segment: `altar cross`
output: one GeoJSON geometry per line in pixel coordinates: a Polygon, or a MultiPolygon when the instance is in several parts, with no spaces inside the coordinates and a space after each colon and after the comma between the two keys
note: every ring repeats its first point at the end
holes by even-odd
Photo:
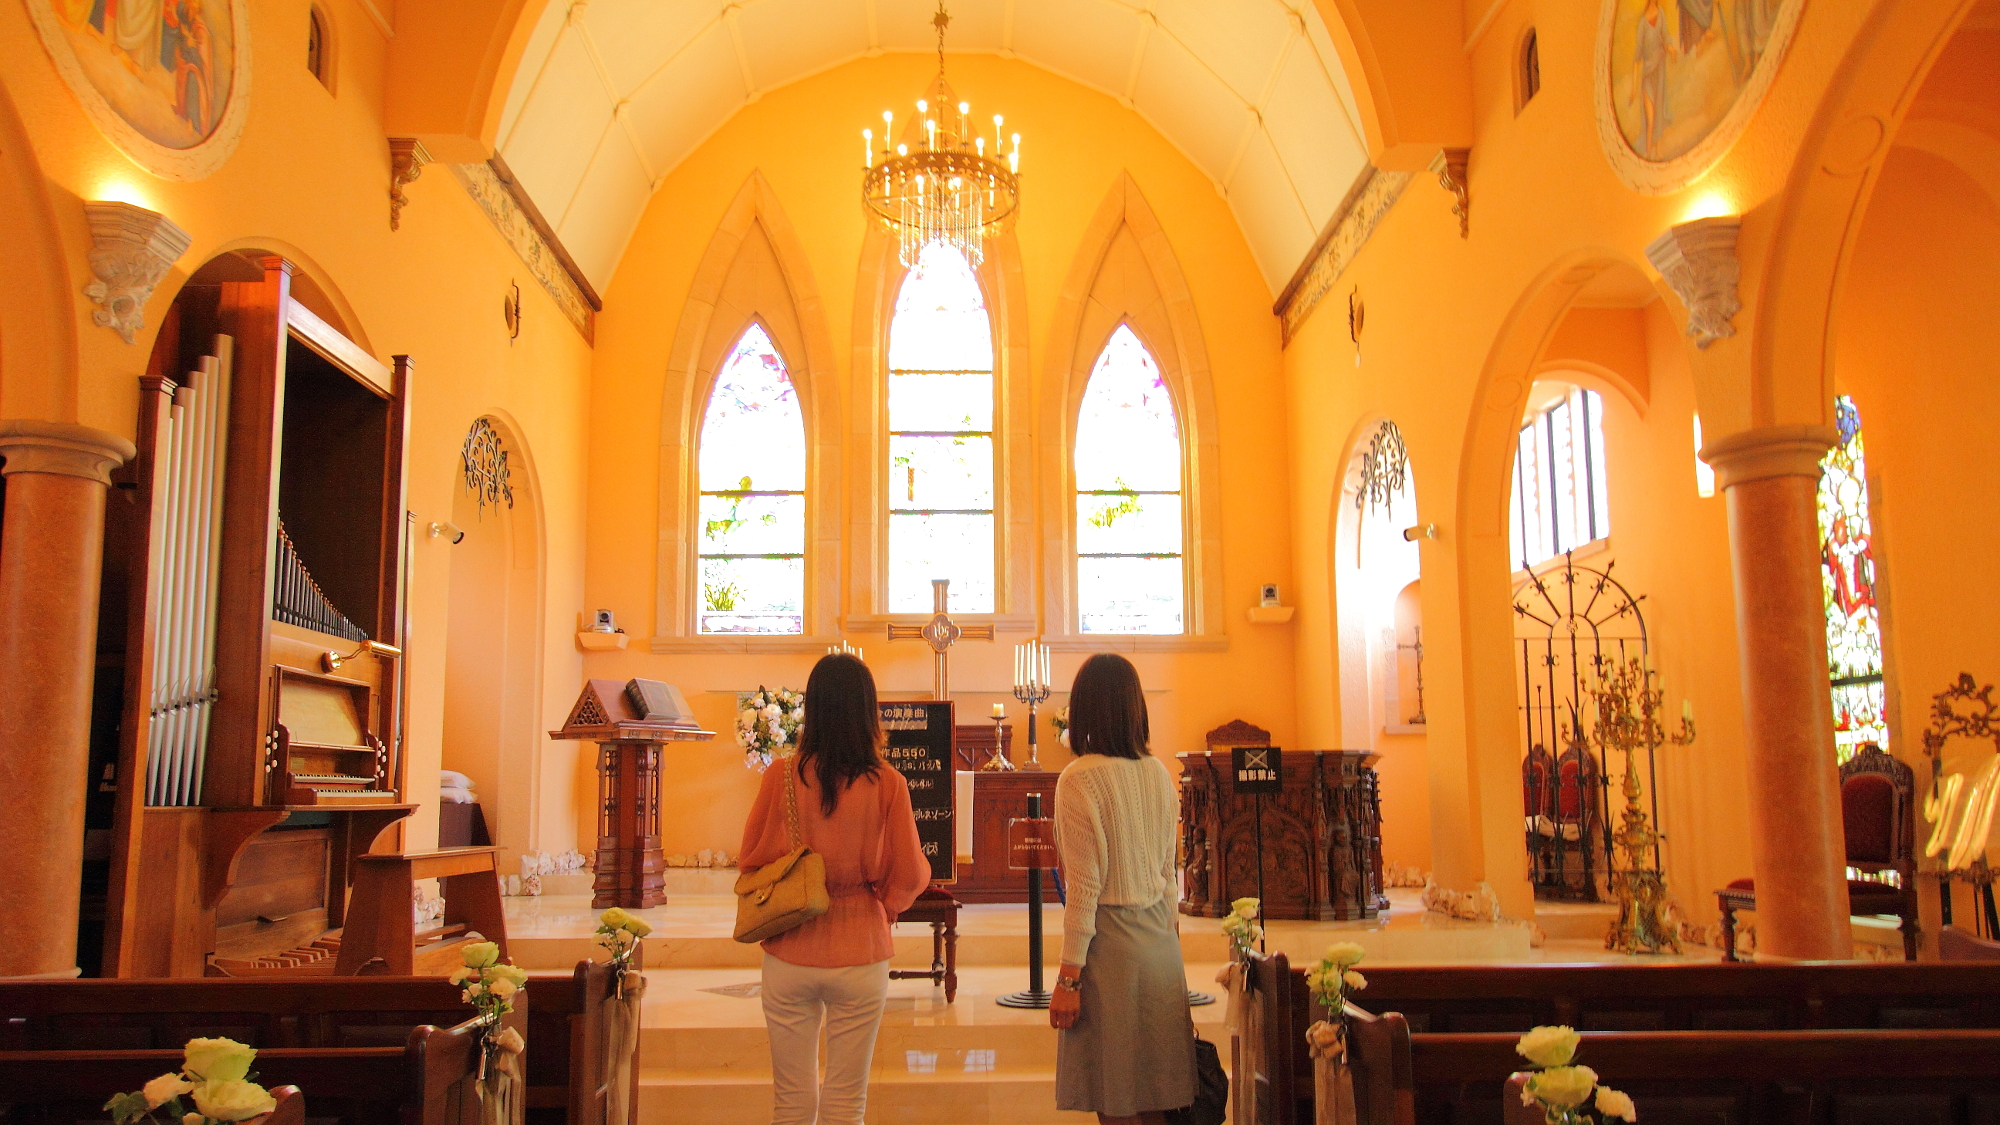
{"type": "Polygon", "coordinates": [[[993,624],[960,626],[948,616],[948,595],[949,579],[933,579],[934,615],[922,626],[892,623],[887,626],[889,640],[921,639],[930,645],[934,653],[934,698],[941,701],[949,698],[948,649],[960,639],[979,639],[991,641],[996,637],[993,624]]]}

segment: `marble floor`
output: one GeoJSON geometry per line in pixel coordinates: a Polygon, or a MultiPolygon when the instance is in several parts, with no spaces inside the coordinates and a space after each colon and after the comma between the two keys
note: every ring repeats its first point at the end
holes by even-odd
{"type": "MultiPolygon", "coordinates": [[[[871,1076],[868,1122],[872,1125],[1047,1125],[1094,1122],[1094,1116],[1058,1111],[1054,1105],[1055,1038],[1044,1012],[1000,1007],[996,996],[1028,987],[1027,909],[1023,904],[963,907],[959,927],[959,986],[955,1004],[925,980],[892,982],[871,1076]]],[[[772,1110],[768,1049],[757,995],[761,950],[730,939],[735,903],[719,873],[687,872],[670,884],[668,905],[636,912],[655,928],[645,944],[648,986],[642,1018],[640,1121],[645,1125],[763,1125],[772,1110]]],[[[1635,960],[1601,948],[1609,907],[1542,905],[1537,918],[1549,936],[1538,948],[1524,925],[1465,922],[1426,913],[1411,889],[1397,889],[1385,918],[1349,923],[1273,922],[1266,945],[1297,960],[1313,959],[1332,940],[1361,942],[1371,963],[1609,962],[1635,960]]],[[[506,898],[510,945],[517,962],[533,970],[561,970],[592,954],[596,916],[585,895],[506,898]]],[[[1227,952],[1215,919],[1182,917],[1180,929],[1190,989],[1212,991],[1227,952]]],[[[932,945],[928,926],[897,925],[895,966],[928,967],[932,945]]],[[[1060,941],[1061,907],[1045,907],[1045,960],[1053,969],[1060,941]]],[[[1224,1013],[1220,1003],[1193,1010],[1198,1033],[1219,1040],[1224,1013]]],[[[1715,958],[1712,950],[1687,959],[1715,958]]]]}

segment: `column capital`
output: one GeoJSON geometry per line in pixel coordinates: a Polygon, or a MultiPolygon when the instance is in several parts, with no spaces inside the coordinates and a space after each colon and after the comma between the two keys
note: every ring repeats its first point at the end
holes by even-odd
{"type": "Polygon", "coordinates": [[[110,470],[136,456],[135,445],[121,436],[78,424],[21,419],[0,419],[0,455],[6,459],[0,475],[32,472],[79,477],[109,486],[110,470]]]}
{"type": "Polygon", "coordinates": [[[1823,425],[1781,425],[1743,431],[1707,442],[1697,455],[1716,470],[1719,486],[1725,489],[1747,482],[1779,476],[1803,476],[1817,479],[1820,473],[1820,462],[1826,452],[1839,442],[1839,433],[1834,427],[1823,425]]]}

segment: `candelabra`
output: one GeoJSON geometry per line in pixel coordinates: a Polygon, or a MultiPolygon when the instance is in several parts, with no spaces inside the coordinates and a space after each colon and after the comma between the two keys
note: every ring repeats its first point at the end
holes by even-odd
{"type": "Polygon", "coordinates": [[[1038,760],[1037,708],[1052,696],[1049,649],[1047,645],[1037,641],[1015,646],[1015,668],[1013,690],[1014,697],[1028,706],[1028,754],[1025,769],[1039,772],[1042,768],[1038,760]]]}

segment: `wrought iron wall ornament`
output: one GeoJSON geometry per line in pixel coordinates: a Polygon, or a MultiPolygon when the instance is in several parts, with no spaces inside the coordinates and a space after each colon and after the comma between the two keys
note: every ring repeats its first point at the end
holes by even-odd
{"type": "Polygon", "coordinates": [[[1393,421],[1384,421],[1370,438],[1361,458],[1360,471],[1355,497],[1356,511],[1365,515],[1379,507],[1386,513],[1393,514],[1393,499],[1408,488],[1409,478],[1407,448],[1399,429],[1393,421]]]}
{"type": "Polygon", "coordinates": [[[509,475],[508,454],[497,431],[486,418],[480,417],[470,427],[461,452],[461,464],[467,488],[477,497],[481,515],[489,503],[497,508],[503,501],[510,510],[514,504],[509,475]]]}

